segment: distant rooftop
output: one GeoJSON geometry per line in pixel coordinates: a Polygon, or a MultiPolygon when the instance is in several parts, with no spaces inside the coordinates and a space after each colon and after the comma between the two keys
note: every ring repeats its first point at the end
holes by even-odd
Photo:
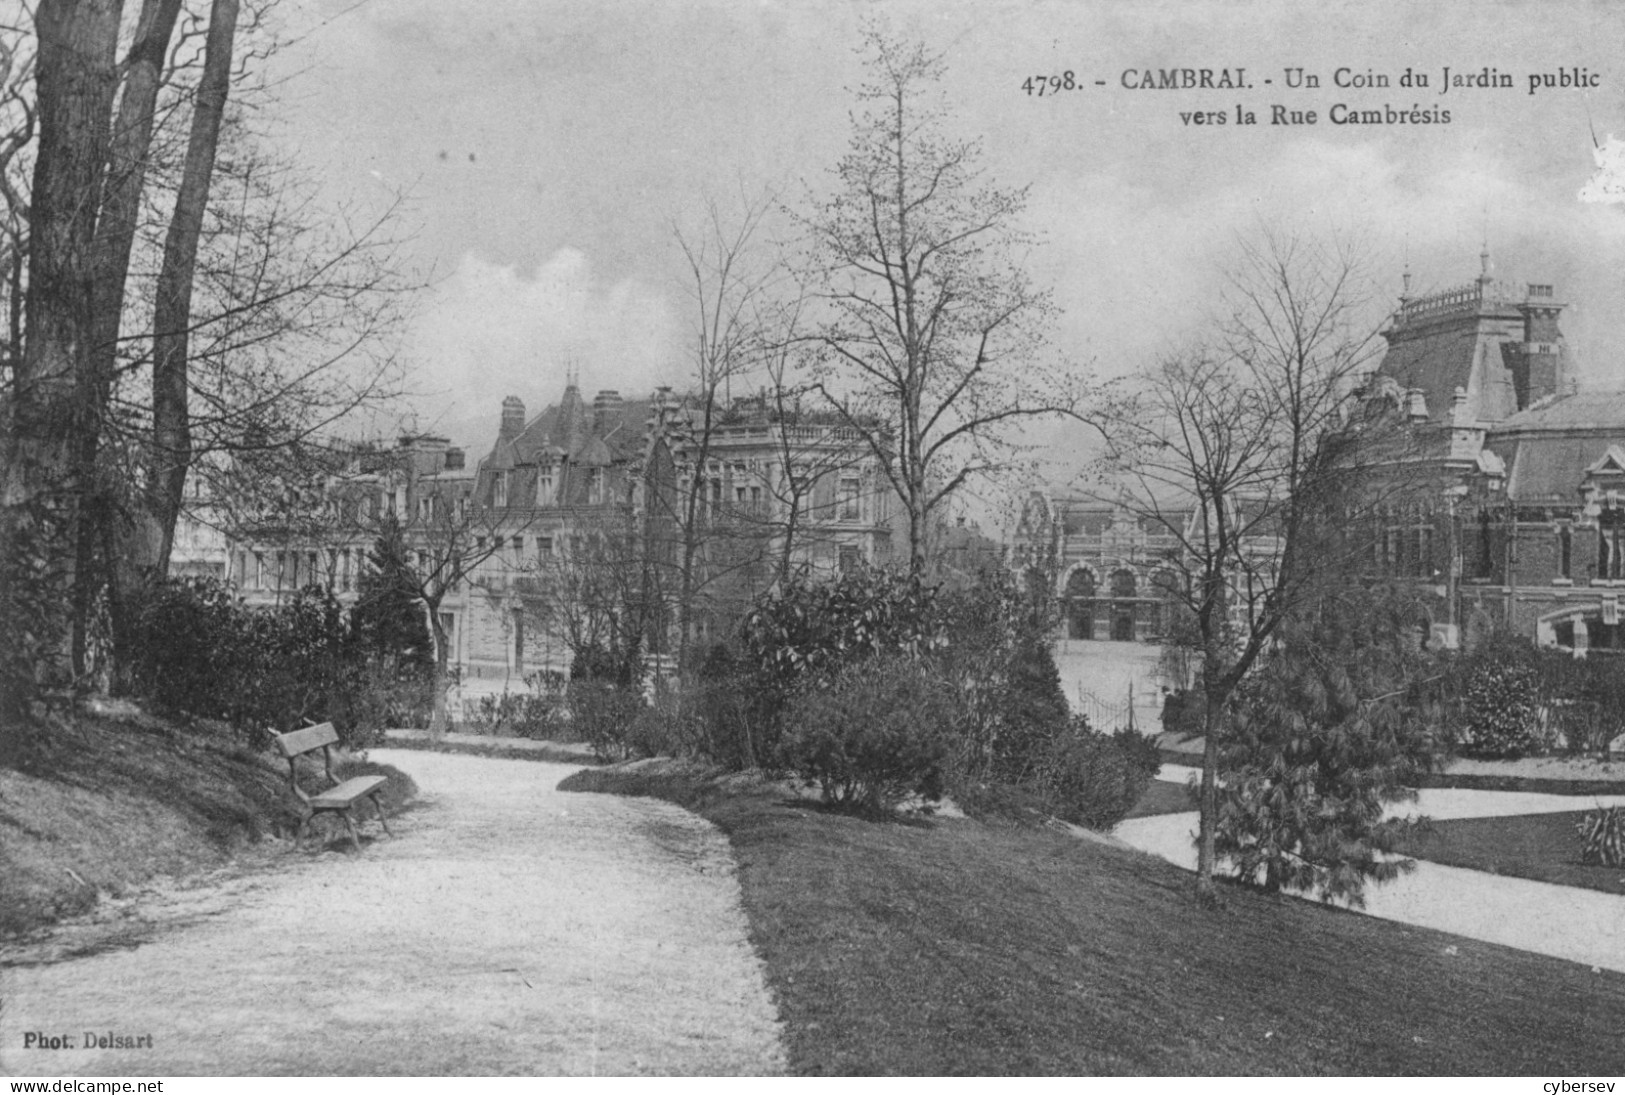
{"type": "Polygon", "coordinates": [[[1487,309],[1533,304],[1556,305],[1553,285],[1528,283],[1521,284],[1481,278],[1464,285],[1404,301],[1396,314],[1396,324],[1402,327],[1452,316],[1476,314],[1487,309]]]}

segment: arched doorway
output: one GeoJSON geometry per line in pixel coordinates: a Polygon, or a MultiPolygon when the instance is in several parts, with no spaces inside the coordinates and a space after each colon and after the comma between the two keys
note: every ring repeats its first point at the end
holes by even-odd
{"type": "Polygon", "coordinates": [[[1068,578],[1065,591],[1066,603],[1067,634],[1069,639],[1078,640],[1094,639],[1094,624],[1096,588],[1094,575],[1086,569],[1077,569],[1068,578]]]}
{"type": "Polygon", "coordinates": [[[1123,568],[1113,572],[1111,576],[1111,595],[1112,599],[1111,620],[1111,638],[1115,641],[1133,641],[1136,636],[1136,604],[1137,583],[1135,574],[1130,570],[1123,568]]]}

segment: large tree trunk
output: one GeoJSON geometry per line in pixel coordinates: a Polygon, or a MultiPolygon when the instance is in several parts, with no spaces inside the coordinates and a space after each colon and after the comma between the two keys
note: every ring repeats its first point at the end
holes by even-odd
{"type": "Polygon", "coordinates": [[[232,52],[239,0],[213,0],[202,76],[198,90],[183,176],[169,228],[157,285],[154,324],[153,409],[153,469],[149,486],[153,520],[156,527],[156,558],[150,561],[153,575],[161,578],[167,571],[191,457],[188,362],[190,313],[196,254],[209,193],[222,118],[230,86],[232,52]]]}
{"type": "MultiPolygon", "coordinates": [[[[130,258],[137,226],[154,122],[154,111],[168,47],[180,8],[180,0],[144,0],[135,38],[127,57],[101,212],[96,231],[91,359],[79,398],[87,410],[86,426],[76,439],[76,475],[85,489],[77,526],[76,571],[81,577],[75,586],[73,604],[73,659],[76,675],[87,672],[87,640],[94,596],[102,581],[117,582],[117,557],[108,556],[96,567],[97,550],[111,539],[104,526],[117,519],[116,504],[96,468],[105,415],[117,360],[117,350],[130,258]]],[[[109,605],[116,613],[124,600],[110,590],[109,605]]],[[[122,620],[114,619],[115,638],[126,630],[122,620]]]]}
{"type": "Polygon", "coordinates": [[[116,87],[116,50],[121,7],[119,0],[41,0],[36,15],[38,38],[36,96],[39,139],[31,193],[29,279],[26,301],[26,345],[17,364],[7,430],[0,536],[0,574],[6,630],[5,711],[0,712],[0,754],[8,754],[34,688],[60,677],[71,656],[69,599],[80,488],[73,463],[75,438],[92,417],[80,398],[94,340],[94,244],[98,201],[108,152],[110,115],[116,87]],[[47,567],[56,571],[49,581],[66,585],[53,597],[38,588],[47,567]]]}

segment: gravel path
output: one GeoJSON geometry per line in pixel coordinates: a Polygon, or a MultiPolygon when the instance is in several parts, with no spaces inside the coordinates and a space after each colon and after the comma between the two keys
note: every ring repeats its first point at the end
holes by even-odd
{"type": "MultiPolygon", "coordinates": [[[[1389,883],[1367,886],[1365,913],[1604,968],[1625,971],[1625,897],[1417,860],[1415,870],[1389,883]]],[[[1398,814],[1421,814],[1437,820],[1569,811],[1625,802],[1625,797],[1570,796],[1449,789],[1424,789],[1416,802],[1390,808],[1398,814]]],[[[1195,870],[1197,813],[1189,812],[1124,820],[1113,833],[1128,845],[1157,855],[1188,870],[1195,870]]],[[[1181,783],[1198,769],[1164,765],[1158,779],[1181,783]]]]}
{"type": "MultiPolygon", "coordinates": [[[[0,968],[0,1072],[15,1075],[355,1075],[772,1074],[784,1069],[778,1024],[759,962],[749,946],[727,839],[705,821],[665,802],[556,792],[571,766],[380,749],[371,756],[409,772],[420,787],[420,802],[390,823],[396,837],[366,841],[359,857],[344,843],[272,873],[252,873],[220,885],[146,898],[124,913],[142,926],[143,945],[47,963],[0,968]],[[137,1039],[150,1034],[151,1048],[97,1049],[83,1046],[90,1031],[137,1039]],[[70,1038],[72,1050],[22,1049],[27,1032],[70,1038]]],[[[13,963],[39,957],[38,948],[0,955],[13,963]]]]}

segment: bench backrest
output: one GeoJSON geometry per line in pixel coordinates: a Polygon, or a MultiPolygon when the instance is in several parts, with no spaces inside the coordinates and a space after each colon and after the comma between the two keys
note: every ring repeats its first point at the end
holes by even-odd
{"type": "Polygon", "coordinates": [[[338,734],[332,723],[327,722],[276,736],[275,744],[284,757],[290,759],[322,747],[337,744],[340,740],[338,734]]]}
{"type": "Polygon", "coordinates": [[[309,796],[299,787],[297,773],[297,757],[318,750],[322,750],[323,770],[330,785],[335,785],[339,782],[333,771],[331,747],[338,744],[339,737],[330,721],[276,736],[275,745],[288,762],[290,790],[301,800],[308,801],[309,796]]]}

